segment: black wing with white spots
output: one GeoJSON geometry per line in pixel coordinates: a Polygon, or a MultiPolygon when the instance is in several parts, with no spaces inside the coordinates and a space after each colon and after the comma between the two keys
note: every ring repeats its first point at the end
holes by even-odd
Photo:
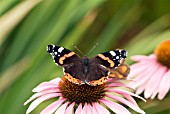
{"type": "Polygon", "coordinates": [[[115,50],[114,50],[107,52],[103,52],[105,53],[97,54],[99,55],[94,58],[99,60],[97,61],[101,61],[99,63],[105,66],[105,67],[114,68],[118,67],[124,60],[127,56],[127,51],[119,49],[115,50]]]}

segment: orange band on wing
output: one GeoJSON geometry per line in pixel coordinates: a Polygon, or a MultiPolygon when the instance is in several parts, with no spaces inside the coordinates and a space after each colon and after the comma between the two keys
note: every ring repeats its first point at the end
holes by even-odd
{"type": "Polygon", "coordinates": [[[114,61],[110,60],[110,58],[106,57],[102,54],[98,54],[98,56],[104,60],[106,60],[110,63],[110,67],[114,67],[115,63],[114,65],[114,61]]]}
{"type": "Polygon", "coordinates": [[[73,83],[78,84],[82,84],[82,81],[78,79],[74,78],[68,73],[67,72],[64,76],[66,79],[73,83]]]}
{"type": "Polygon", "coordinates": [[[72,56],[76,53],[73,52],[68,53],[70,54],[66,54],[62,57],[60,57],[59,62],[61,64],[63,64],[63,61],[67,58],[72,56]]]}
{"type": "Polygon", "coordinates": [[[89,82],[88,84],[92,85],[93,86],[104,84],[108,79],[108,76],[104,77],[103,77],[98,80],[94,80],[89,82]]]}

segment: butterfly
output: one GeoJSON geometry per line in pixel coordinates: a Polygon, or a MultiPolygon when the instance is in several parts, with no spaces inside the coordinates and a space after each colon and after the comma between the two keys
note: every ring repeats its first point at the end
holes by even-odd
{"type": "Polygon", "coordinates": [[[67,49],[63,47],[59,46],[52,45],[48,45],[47,48],[47,52],[51,54],[55,63],[58,65],[63,67],[64,75],[64,77],[70,81],[71,82],[77,84],[88,84],[92,86],[95,86],[103,84],[107,81],[109,77],[112,78],[116,78],[121,79],[126,78],[130,71],[130,69],[128,65],[124,63],[125,59],[127,56],[127,51],[119,49],[113,50],[112,50],[108,52],[101,53],[94,57],[89,59],[87,56],[81,57],[74,52],[67,49]]]}

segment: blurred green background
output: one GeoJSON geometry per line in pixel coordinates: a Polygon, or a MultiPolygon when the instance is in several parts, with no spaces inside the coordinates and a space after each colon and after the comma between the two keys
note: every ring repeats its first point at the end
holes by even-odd
{"type": "MultiPolygon", "coordinates": [[[[74,51],[79,54],[72,45],[73,44],[77,46],[84,54],[88,53],[91,48],[98,42],[98,46],[90,53],[89,57],[92,57],[99,53],[111,50],[117,48],[122,48],[128,50],[128,57],[127,62],[131,64],[130,56],[137,54],[147,54],[152,53],[156,45],[160,43],[160,41],[170,38],[170,0],[24,0],[0,0],[0,114],[24,114],[29,105],[23,107],[23,103],[33,94],[31,90],[41,82],[50,80],[57,77],[61,77],[63,75],[61,67],[55,65],[51,57],[46,51],[46,46],[49,44],[53,44],[62,46],[74,51]]],[[[139,101],[139,106],[149,114],[166,114],[170,113],[170,95],[169,93],[163,101],[154,100],[150,100],[146,103],[139,101]]],[[[33,111],[32,114],[38,114],[49,102],[45,102],[33,111]]]]}

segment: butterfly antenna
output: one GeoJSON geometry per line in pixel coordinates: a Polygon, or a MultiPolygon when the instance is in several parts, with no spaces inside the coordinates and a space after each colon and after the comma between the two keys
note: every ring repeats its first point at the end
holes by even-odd
{"type": "Polygon", "coordinates": [[[84,54],[76,45],[72,44],[74,48],[76,48],[84,57],[84,54]]]}
{"type": "Polygon", "coordinates": [[[88,53],[87,55],[88,55],[97,47],[98,43],[96,43],[93,47],[88,53]]]}

